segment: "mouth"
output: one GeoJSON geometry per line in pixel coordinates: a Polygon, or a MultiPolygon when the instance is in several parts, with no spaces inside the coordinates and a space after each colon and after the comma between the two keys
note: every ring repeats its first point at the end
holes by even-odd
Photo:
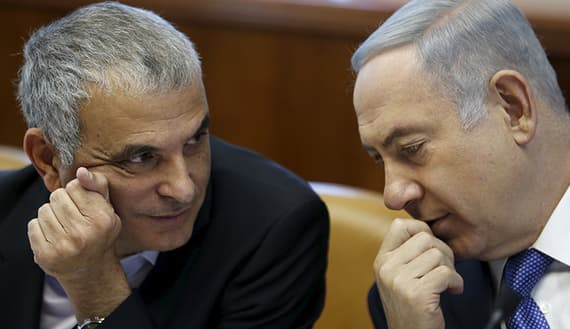
{"type": "Polygon", "coordinates": [[[430,219],[425,220],[425,221],[436,236],[439,236],[438,232],[441,232],[443,228],[442,226],[447,218],[450,217],[450,213],[449,213],[444,214],[444,215],[430,219]]]}
{"type": "Polygon", "coordinates": [[[187,218],[191,208],[186,208],[179,211],[173,213],[169,213],[157,215],[153,215],[149,216],[151,218],[158,221],[169,221],[167,222],[174,221],[178,221],[183,220],[187,218]]]}

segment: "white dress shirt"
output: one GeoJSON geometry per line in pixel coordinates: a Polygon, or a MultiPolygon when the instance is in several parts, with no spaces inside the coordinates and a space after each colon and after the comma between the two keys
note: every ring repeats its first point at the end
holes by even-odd
{"type": "MultiPolygon", "coordinates": [[[[570,187],[569,187],[556,207],[544,228],[539,237],[531,247],[536,249],[555,259],[543,277],[532,290],[531,295],[543,313],[551,329],[570,329],[570,187]]],[[[491,262],[491,267],[497,287],[499,286],[506,259],[491,262]]]]}

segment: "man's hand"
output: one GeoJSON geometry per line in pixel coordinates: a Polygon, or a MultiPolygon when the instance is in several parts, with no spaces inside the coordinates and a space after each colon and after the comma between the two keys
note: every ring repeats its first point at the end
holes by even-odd
{"type": "Polygon", "coordinates": [[[463,279],[455,270],[453,252],[445,243],[434,236],[427,224],[421,221],[408,219],[395,219],[385,237],[374,264],[374,270],[389,328],[394,329],[419,328],[428,329],[440,329],[445,328],[444,318],[440,307],[440,294],[448,289],[452,293],[463,293],[463,279]]]}
{"type": "Polygon", "coordinates": [[[66,187],[55,190],[50,197],[50,202],[43,205],[38,212],[38,217],[28,223],[28,234],[35,261],[45,272],[55,277],[64,288],[72,303],[79,321],[91,316],[108,316],[131,292],[115,251],[115,243],[121,230],[121,223],[109,200],[108,181],[104,175],[90,172],[85,168],[79,168],[76,174],[77,178],[69,182],[66,187]]]}

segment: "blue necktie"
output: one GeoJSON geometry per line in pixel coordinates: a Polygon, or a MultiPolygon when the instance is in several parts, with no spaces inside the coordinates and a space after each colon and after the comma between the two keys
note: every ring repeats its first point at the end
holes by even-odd
{"type": "Polygon", "coordinates": [[[527,249],[509,258],[505,268],[505,284],[517,293],[522,297],[521,301],[512,316],[507,322],[508,329],[548,329],[550,328],[543,314],[535,302],[530,295],[534,287],[544,274],[549,265],[552,263],[552,258],[534,249],[527,249]]]}

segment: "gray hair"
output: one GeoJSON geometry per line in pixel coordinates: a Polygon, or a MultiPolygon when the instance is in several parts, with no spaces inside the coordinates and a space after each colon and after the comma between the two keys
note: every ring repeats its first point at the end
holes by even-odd
{"type": "Polygon", "coordinates": [[[412,0],[398,10],[375,31],[368,38],[357,50],[352,58],[352,67],[357,73],[369,60],[387,50],[411,44],[415,45],[421,66],[425,74],[433,80],[442,83],[445,95],[457,105],[462,124],[467,129],[474,126],[486,115],[485,104],[490,79],[497,72],[503,69],[515,70],[524,75],[528,80],[537,97],[556,110],[562,112],[567,112],[566,104],[557,81],[556,75],[541,45],[524,14],[508,0],[412,0]]]}
{"type": "Polygon", "coordinates": [[[81,142],[81,135],[79,123],[79,109],[90,97],[89,89],[95,87],[105,92],[116,90],[142,94],[180,89],[202,78],[200,59],[191,41],[168,22],[152,12],[114,2],[105,2],[81,8],[69,15],[37,30],[30,38],[24,48],[24,64],[19,73],[19,85],[18,98],[28,126],[41,129],[47,141],[56,148],[63,166],[70,166],[74,159],[74,155],[81,142]]]}

